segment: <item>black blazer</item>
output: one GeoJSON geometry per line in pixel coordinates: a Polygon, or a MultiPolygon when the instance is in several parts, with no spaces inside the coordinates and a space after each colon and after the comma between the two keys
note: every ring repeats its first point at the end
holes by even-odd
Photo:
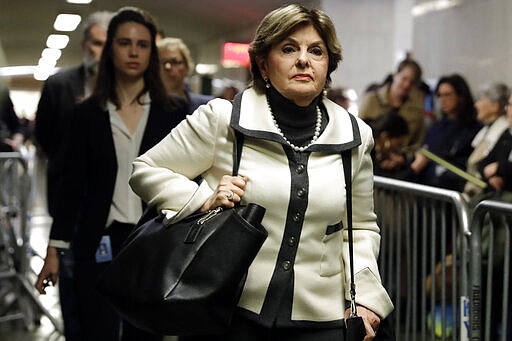
{"type": "MultiPolygon", "coordinates": [[[[107,221],[113,195],[117,171],[116,154],[108,111],[100,106],[92,99],[88,99],[75,107],[74,121],[63,150],[62,159],[63,170],[57,209],[53,221],[50,235],[50,239],[72,241],[72,249],[77,260],[89,260],[94,259],[95,252],[107,221]]],[[[150,110],[139,153],[143,153],[153,146],[169,133],[185,116],[185,110],[183,106],[173,110],[165,110],[153,100],[150,110]]]]}
{"type": "Polygon", "coordinates": [[[85,67],[81,65],[62,70],[52,76],[44,83],[35,119],[34,136],[39,149],[45,154],[48,160],[47,167],[47,197],[49,214],[53,217],[55,213],[58,197],[58,183],[60,179],[60,170],[62,169],[58,159],[59,151],[63,144],[64,139],[70,129],[73,112],[75,104],[83,99],[84,95],[85,71],[85,67]]]}

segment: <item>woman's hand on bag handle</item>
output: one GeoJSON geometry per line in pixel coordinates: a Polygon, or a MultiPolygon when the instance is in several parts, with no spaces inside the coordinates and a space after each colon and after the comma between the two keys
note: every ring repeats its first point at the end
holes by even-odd
{"type": "Polygon", "coordinates": [[[46,294],[45,288],[50,285],[56,285],[58,277],[59,267],[59,260],[56,247],[48,246],[47,248],[47,252],[43,266],[38,276],[35,286],[40,294],[46,294]]]}
{"type": "Polygon", "coordinates": [[[236,203],[240,202],[241,199],[244,194],[246,183],[247,185],[248,178],[244,176],[238,176],[224,175],[221,179],[217,187],[212,195],[206,201],[201,208],[200,211],[204,212],[215,208],[220,206],[229,208],[234,207],[236,203]]]}
{"type": "MultiPolygon", "coordinates": [[[[380,317],[372,311],[367,308],[363,306],[357,305],[357,315],[363,319],[366,331],[366,335],[363,341],[369,341],[375,338],[378,328],[380,324],[380,317]]],[[[350,316],[351,310],[349,307],[345,312],[345,320],[350,316]]]]}

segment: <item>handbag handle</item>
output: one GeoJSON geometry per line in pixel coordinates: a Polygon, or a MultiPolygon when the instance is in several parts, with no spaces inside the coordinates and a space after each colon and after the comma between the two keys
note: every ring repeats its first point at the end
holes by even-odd
{"type": "Polygon", "coordinates": [[[347,213],[347,223],[349,246],[349,253],[350,275],[350,290],[351,308],[351,312],[350,317],[354,317],[357,316],[357,312],[355,300],[356,291],[355,288],[355,282],[353,254],[353,242],[352,219],[352,186],[351,167],[352,159],[351,150],[346,150],[342,152],[342,161],[343,165],[346,189],[347,213]]]}

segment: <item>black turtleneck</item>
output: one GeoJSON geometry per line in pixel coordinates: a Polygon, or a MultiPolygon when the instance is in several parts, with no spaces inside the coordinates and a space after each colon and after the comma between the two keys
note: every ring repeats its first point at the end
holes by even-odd
{"type": "MultiPolygon", "coordinates": [[[[299,106],[284,97],[274,88],[267,89],[267,98],[273,114],[282,132],[290,142],[297,146],[307,145],[311,140],[314,134],[317,114],[316,107],[320,103],[321,95],[314,99],[308,106],[304,107],[299,106]]],[[[325,112],[325,108],[321,105],[322,116],[321,133],[324,130],[328,122],[328,118],[325,112]]]]}

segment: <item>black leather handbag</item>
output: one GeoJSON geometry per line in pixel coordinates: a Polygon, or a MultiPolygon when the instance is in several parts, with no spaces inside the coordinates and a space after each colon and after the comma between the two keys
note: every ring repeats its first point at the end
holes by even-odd
{"type": "Polygon", "coordinates": [[[120,253],[109,265],[99,279],[97,288],[110,302],[123,318],[139,328],[160,334],[177,335],[222,333],[228,328],[243,286],[246,272],[267,236],[265,229],[258,223],[264,215],[264,208],[255,204],[224,210],[218,208],[205,214],[193,215],[175,224],[164,226],[162,216],[152,219],[135,230],[129,237],[120,253]]]}
{"type": "MultiPolygon", "coordinates": [[[[261,224],[265,211],[264,207],[251,203],[246,206],[239,206],[228,209],[217,208],[206,213],[196,214],[168,226],[163,224],[163,216],[158,216],[149,220],[143,216],[139,226],[130,234],[120,252],[101,275],[96,287],[111,303],[117,312],[128,321],[139,328],[160,334],[173,335],[213,334],[225,332],[228,328],[242,291],[247,271],[267,236],[267,232],[261,224]]],[[[233,174],[237,175],[244,137],[236,132],[237,139],[234,148],[233,174]]]]}

